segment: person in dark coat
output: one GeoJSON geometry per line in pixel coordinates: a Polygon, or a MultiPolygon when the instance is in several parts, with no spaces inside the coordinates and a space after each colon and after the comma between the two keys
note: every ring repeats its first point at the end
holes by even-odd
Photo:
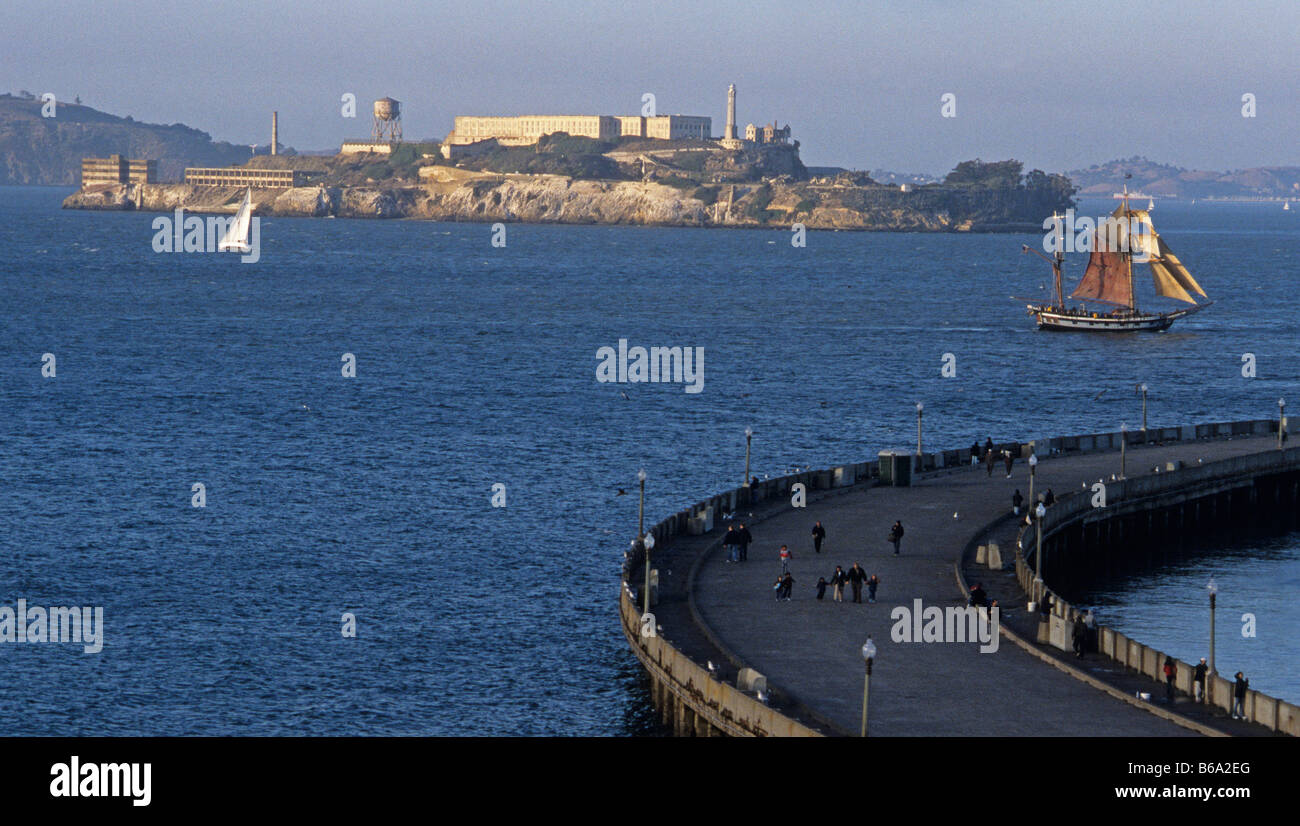
{"type": "Polygon", "coordinates": [[[1052,489],[1049,487],[1043,497],[1043,504],[1049,507],[1053,505],[1055,501],[1055,498],[1052,489]]]}
{"type": "Polygon", "coordinates": [[[824,577],[819,577],[816,587],[817,593],[816,599],[823,600],[828,584],[824,577]]]}
{"type": "Polygon", "coordinates": [[[984,461],[987,473],[986,475],[991,478],[991,476],[996,459],[994,451],[990,447],[985,454],[984,461]]]}
{"type": "Polygon", "coordinates": [[[753,536],[745,525],[741,523],[738,529],[738,539],[739,561],[743,562],[747,560],[747,553],[749,545],[753,542],[753,536]]]}
{"type": "Polygon", "coordinates": [[[862,586],[868,577],[859,563],[855,563],[847,573],[847,577],[852,587],[853,593],[853,602],[857,603],[861,603],[861,596],[862,586]]]}
{"type": "Polygon", "coordinates": [[[1004,451],[1004,458],[1007,474],[1007,478],[1011,478],[1012,474],[1014,458],[1010,450],[1004,451]]]}
{"type": "Polygon", "coordinates": [[[1166,701],[1169,705],[1174,703],[1174,682],[1176,675],[1176,668],[1173,659],[1167,656],[1163,666],[1163,672],[1166,683],[1166,701]]]}
{"type": "Polygon", "coordinates": [[[867,581],[868,595],[868,599],[869,603],[875,603],[877,590],[880,583],[879,577],[873,573],[867,581]]]}
{"type": "Polygon", "coordinates": [[[1013,511],[1014,515],[1019,515],[1024,499],[1020,491],[1016,489],[1012,497],[1013,511]]]}
{"type": "Polygon", "coordinates": [[[834,601],[839,602],[843,602],[843,587],[847,580],[847,576],[841,566],[837,565],[831,579],[831,583],[834,587],[833,596],[834,601]]]}
{"type": "Polygon", "coordinates": [[[979,583],[971,587],[969,605],[976,607],[986,607],[988,604],[988,597],[981,584],[979,583]]]}
{"type": "Polygon", "coordinates": [[[1244,710],[1244,703],[1248,689],[1249,681],[1245,679],[1243,673],[1239,671],[1235,674],[1234,693],[1234,699],[1232,709],[1232,717],[1235,719],[1245,719],[1244,710]]]}
{"type": "Polygon", "coordinates": [[[722,541],[722,545],[727,551],[726,562],[734,562],[738,561],[738,551],[737,549],[739,536],[735,525],[728,525],[728,530],[722,541]]]}
{"type": "Polygon", "coordinates": [[[1073,648],[1077,658],[1083,658],[1087,631],[1082,615],[1077,615],[1073,624],[1072,635],[1073,648]]]}
{"type": "Polygon", "coordinates": [[[1197,703],[1203,703],[1205,699],[1205,684],[1208,671],[1207,663],[1205,658],[1200,658],[1200,661],[1194,670],[1193,679],[1194,698],[1197,703]]]}
{"type": "Polygon", "coordinates": [[[892,527],[888,538],[894,547],[894,555],[900,555],[900,545],[904,532],[903,526],[901,525],[901,521],[896,521],[892,527]]]}
{"type": "Polygon", "coordinates": [[[994,445],[991,439],[991,437],[987,437],[984,446],[984,453],[986,456],[992,452],[994,448],[994,445]]]}
{"type": "Polygon", "coordinates": [[[820,521],[817,521],[812,529],[812,533],[814,544],[815,553],[820,553],[821,546],[826,534],[825,530],[820,521]]]}
{"type": "Polygon", "coordinates": [[[790,601],[795,580],[789,572],[786,572],[781,580],[781,589],[779,593],[781,598],[786,601],[790,601]]]}
{"type": "Polygon", "coordinates": [[[980,453],[980,445],[977,439],[972,445],[970,452],[971,460],[971,465],[974,466],[978,464],[980,453]]]}

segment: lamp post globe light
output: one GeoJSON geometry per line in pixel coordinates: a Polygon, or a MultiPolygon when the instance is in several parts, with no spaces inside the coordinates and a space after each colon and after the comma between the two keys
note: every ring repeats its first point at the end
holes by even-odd
{"type": "Polygon", "coordinates": [[[1126,454],[1127,432],[1126,424],[1122,422],[1120,431],[1121,433],[1121,462],[1120,479],[1126,478],[1126,454]]]}
{"type": "Polygon", "coordinates": [[[1285,438],[1286,421],[1284,412],[1285,410],[1285,399],[1279,398],[1278,403],[1279,413],[1278,436],[1278,448],[1282,449],[1285,438]]]}
{"type": "Polygon", "coordinates": [[[753,430],[747,426],[745,430],[746,445],[745,472],[742,487],[747,488],[750,483],[750,452],[753,430]]]}
{"type": "Polygon", "coordinates": [[[873,663],[877,650],[872,638],[869,637],[862,647],[862,653],[865,663],[865,672],[862,715],[861,736],[866,738],[868,729],[868,708],[869,686],[873,663]]]}
{"type": "Polygon", "coordinates": [[[1035,453],[1031,453],[1028,459],[1028,463],[1030,470],[1029,501],[1032,508],[1035,501],[1034,494],[1036,471],[1038,460],[1035,453]]]}
{"type": "Polygon", "coordinates": [[[646,533],[644,536],[642,543],[644,550],[645,584],[644,591],[644,615],[649,615],[650,611],[650,592],[649,583],[650,561],[650,552],[656,543],[653,534],[646,533]]]}
{"type": "Polygon", "coordinates": [[[917,425],[917,450],[916,452],[919,457],[922,453],[922,423],[923,405],[920,401],[916,403],[917,425]]]}
{"type": "Polygon", "coordinates": [[[1212,576],[1208,583],[1207,588],[1209,594],[1210,616],[1209,666],[1210,673],[1216,673],[1215,660],[1215,615],[1217,591],[1217,584],[1212,576]]]}
{"type": "Polygon", "coordinates": [[[1147,423],[1147,397],[1148,385],[1145,383],[1141,383],[1138,388],[1142,396],[1142,430],[1144,443],[1146,441],[1147,423]]]}
{"type": "Polygon", "coordinates": [[[1041,601],[1043,597],[1045,588],[1043,582],[1043,566],[1042,533],[1041,523],[1046,514],[1046,506],[1040,501],[1035,508],[1037,535],[1036,566],[1035,587],[1037,600],[1041,601]]]}

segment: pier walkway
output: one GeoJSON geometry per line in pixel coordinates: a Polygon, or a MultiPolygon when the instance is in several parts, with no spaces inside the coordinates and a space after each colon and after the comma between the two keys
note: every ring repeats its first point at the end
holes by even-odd
{"type": "MultiPolygon", "coordinates": [[[[990,478],[982,466],[950,469],[913,477],[911,487],[855,486],[812,495],[805,509],[772,508],[748,521],[755,540],[746,563],[728,563],[721,549],[706,550],[720,538],[719,532],[683,538],[657,563],[661,570],[663,604],[655,611],[672,642],[699,658],[722,647],[765,676],[800,717],[822,730],[856,735],[860,724],[864,666],[860,649],[869,634],[878,646],[871,682],[870,734],[885,736],[1188,736],[1195,732],[1107,694],[1043,662],[1003,637],[996,652],[981,654],[977,643],[894,643],[890,611],[919,599],[927,606],[965,606],[953,569],[967,543],[985,526],[1009,510],[1015,488],[1029,499],[1029,467],[1018,458],[1008,479],[1000,462],[990,478]],[[814,597],[818,576],[830,577],[837,563],[847,571],[856,562],[881,581],[876,604],[854,604],[847,585],[843,604],[814,597]],[[777,602],[772,586],[781,569],[777,550],[784,543],[792,550],[793,600],[777,602]],[[894,556],[886,535],[896,519],[906,528],[900,556],[894,556]],[[820,519],[828,534],[820,554],[814,554],[810,528],[820,519]],[[700,622],[695,629],[682,627],[687,615],[700,622]],[[696,566],[692,582],[686,572],[691,563],[696,566]]],[[[1266,436],[1129,448],[1126,473],[1133,478],[1176,459],[1192,465],[1268,450],[1275,442],[1266,436]]],[[[1053,489],[1058,496],[1119,471],[1118,451],[1038,458],[1036,492],[1053,489]]],[[[983,581],[991,598],[999,599],[1009,625],[1025,610],[1025,599],[1013,580],[992,574],[983,581]]],[[[1081,667],[1099,672],[1108,668],[1095,656],[1081,667]]]]}

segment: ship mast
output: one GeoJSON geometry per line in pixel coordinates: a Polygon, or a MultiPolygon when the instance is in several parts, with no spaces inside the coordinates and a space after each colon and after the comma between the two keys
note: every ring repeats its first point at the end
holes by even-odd
{"type": "Polygon", "coordinates": [[[1121,252],[1126,263],[1130,298],[1129,305],[1131,311],[1137,312],[1136,294],[1133,283],[1133,273],[1131,249],[1131,237],[1128,231],[1130,229],[1127,184],[1125,182],[1123,190],[1122,211],[1124,226],[1125,247],[1121,252]]]}

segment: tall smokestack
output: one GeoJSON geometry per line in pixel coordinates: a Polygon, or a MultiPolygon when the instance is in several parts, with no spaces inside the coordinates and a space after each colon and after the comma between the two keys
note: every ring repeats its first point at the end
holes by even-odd
{"type": "Polygon", "coordinates": [[[735,101],[736,93],[735,84],[730,84],[728,91],[727,118],[724,139],[732,140],[736,139],[735,110],[735,101]]]}
{"type": "Polygon", "coordinates": [[[278,135],[278,111],[273,111],[271,144],[270,155],[277,155],[278,135]]]}

